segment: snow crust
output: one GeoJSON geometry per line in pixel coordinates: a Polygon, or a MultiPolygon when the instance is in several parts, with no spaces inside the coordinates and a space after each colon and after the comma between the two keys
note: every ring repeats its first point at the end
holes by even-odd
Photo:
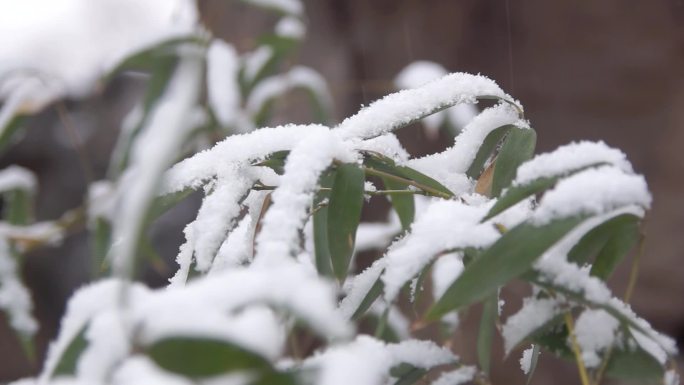
{"type": "Polygon", "coordinates": [[[508,318],[502,328],[502,335],[504,339],[505,351],[508,353],[527,337],[531,333],[551,320],[562,311],[557,301],[551,298],[539,298],[529,297],[524,299],[522,308],[516,313],[508,318]]]}
{"type": "Polygon", "coordinates": [[[423,117],[428,114],[452,104],[465,103],[474,103],[477,96],[490,95],[506,99],[512,99],[499,88],[494,81],[482,76],[463,73],[453,73],[414,89],[403,90],[385,97],[360,110],[357,114],[344,120],[337,128],[344,139],[355,138],[366,139],[384,134],[423,117]]]}
{"type": "Polygon", "coordinates": [[[536,179],[541,178],[557,176],[589,166],[603,163],[614,166],[626,173],[632,173],[632,167],[625,155],[622,151],[609,147],[602,141],[596,142],[582,141],[561,146],[551,152],[538,155],[532,159],[522,164],[517,171],[516,177],[513,182],[513,186],[517,186],[524,185],[536,179]]]}
{"type": "Polygon", "coordinates": [[[477,370],[474,366],[463,366],[458,369],[441,374],[439,378],[431,383],[434,385],[459,385],[467,382],[472,380],[476,374],[477,370]]]}
{"type": "Polygon", "coordinates": [[[30,192],[35,192],[38,183],[35,175],[29,169],[14,165],[0,170],[0,192],[15,190],[24,190],[30,192]]]}
{"type": "Polygon", "coordinates": [[[586,366],[590,368],[595,368],[601,364],[601,358],[599,354],[614,344],[616,340],[616,332],[619,326],[619,322],[612,316],[604,310],[598,309],[597,310],[587,309],[582,312],[575,323],[575,336],[582,353],[582,358],[586,366]]]}
{"type": "Polygon", "coordinates": [[[523,373],[527,375],[530,371],[532,364],[534,348],[534,344],[533,346],[523,351],[522,357],[520,359],[520,366],[523,373]]]}
{"type": "Polygon", "coordinates": [[[305,367],[319,368],[319,372],[316,383],[322,385],[340,385],[347,384],[370,385],[381,384],[387,382],[389,369],[402,363],[407,363],[417,367],[427,369],[431,367],[455,362],[457,358],[448,349],[442,348],[429,341],[409,340],[396,344],[387,344],[367,336],[359,336],[353,341],[345,345],[340,345],[318,354],[305,361],[305,367]]]}
{"type": "MultiPolygon", "coordinates": [[[[436,63],[428,61],[417,61],[410,64],[401,71],[394,80],[395,85],[400,89],[408,89],[420,87],[429,82],[447,75],[448,71],[442,66],[436,63]]],[[[460,104],[443,111],[438,112],[423,119],[423,123],[426,129],[426,133],[430,139],[437,139],[439,130],[444,122],[448,119],[459,131],[476,116],[478,112],[476,107],[471,104],[460,104]]]]}
{"type": "Polygon", "coordinates": [[[651,197],[645,180],[642,176],[627,174],[614,167],[607,166],[587,170],[570,176],[558,182],[556,186],[543,196],[532,219],[535,224],[542,225],[548,223],[554,219],[585,214],[601,214],[617,208],[629,205],[637,205],[646,209],[650,207],[651,197]]]}
{"type": "Polygon", "coordinates": [[[425,213],[413,223],[409,233],[401,241],[394,244],[390,247],[385,257],[387,261],[386,269],[382,277],[385,287],[384,296],[387,301],[392,301],[396,296],[403,285],[411,279],[441,251],[469,247],[484,247],[494,242],[500,236],[492,225],[478,223],[487,211],[482,207],[476,207],[468,206],[456,201],[435,201],[427,209],[425,213]]]}

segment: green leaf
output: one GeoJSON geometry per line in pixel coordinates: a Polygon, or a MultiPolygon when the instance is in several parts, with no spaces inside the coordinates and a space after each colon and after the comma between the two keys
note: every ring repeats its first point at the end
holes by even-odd
{"type": "Polygon", "coordinates": [[[156,364],[168,371],[193,378],[209,377],[228,373],[234,371],[243,371],[247,370],[258,371],[271,371],[271,364],[261,356],[242,347],[226,341],[200,337],[170,337],[156,342],[147,349],[147,353],[156,364]]]}
{"type": "Polygon", "coordinates": [[[453,197],[454,195],[452,192],[440,183],[432,178],[414,169],[404,166],[397,166],[393,160],[378,153],[371,152],[367,152],[367,156],[364,160],[364,165],[373,169],[421,184],[439,192],[444,196],[453,197]]]}
{"type": "Polygon", "coordinates": [[[384,289],[384,284],[379,276],[366,295],[355,312],[352,317],[353,320],[358,320],[370,307],[375,301],[382,293],[384,289]]]}
{"type": "Polygon", "coordinates": [[[493,130],[487,135],[479,149],[474,159],[466,173],[467,176],[473,179],[478,179],[484,170],[485,163],[489,159],[496,149],[496,147],[503,138],[514,125],[504,125],[493,130]]]}
{"type": "Polygon", "coordinates": [[[338,279],[343,282],[348,272],[349,266],[354,249],[356,232],[360,220],[363,203],[363,192],[365,176],[363,170],[356,164],[341,164],[337,169],[330,197],[328,211],[327,231],[329,248],[331,256],[333,272],[338,279]]]}
{"type": "Polygon", "coordinates": [[[5,123],[3,127],[0,123],[0,152],[5,150],[9,145],[13,143],[14,139],[17,137],[17,133],[23,128],[23,125],[26,120],[26,116],[20,115],[15,115],[4,122],[0,122],[1,123],[5,123]]]}
{"type": "Polygon", "coordinates": [[[652,356],[641,349],[638,348],[632,351],[614,349],[610,357],[605,374],[609,377],[632,382],[647,383],[654,383],[659,381],[664,375],[664,369],[652,356]]]}
{"type": "Polygon", "coordinates": [[[461,275],[447,290],[428,313],[427,319],[434,320],[449,312],[483,299],[494,292],[502,285],[528,271],[535,260],[573,228],[584,220],[584,217],[570,217],[556,220],[543,226],[537,226],[527,223],[522,223],[504,234],[478,258],[469,264],[461,275]]]}
{"type": "Polygon", "coordinates": [[[482,220],[483,222],[502,212],[526,198],[534,194],[538,194],[552,187],[561,179],[590,168],[601,166],[606,163],[598,163],[568,171],[562,174],[551,177],[544,177],[536,179],[524,185],[509,187],[497,201],[487,214],[482,220]]]}
{"type": "MultiPolygon", "coordinates": [[[[317,271],[322,275],[328,277],[333,277],[332,263],[332,259],[329,247],[328,234],[328,205],[317,209],[313,216],[313,224],[314,246],[315,259],[317,271]]],[[[335,179],[335,170],[331,168],[324,172],[320,178],[319,183],[320,187],[325,188],[331,188],[335,179]]],[[[330,197],[330,191],[318,191],[314,199],[314,207],[317,207],[330,197]]]]}
{"type": "Polygon", "coordinates": [[[3,194],[5,203],[3,215],[4,219],[9,223],[15,225],[27,225],[33,221],[33,195],[30,191],[18,189],[7,191],[3,194]]]}
{"type": "Polygon", "coordinates": [[[93,262],[93,277],[99,277],[103,276],[107,269],[107,256],[111,243],[112,226],[105,218],[95,218],[94,229],[91,235],[92,248],[94,257],[93,262]]]}
{"type": "Polygon", "coordinates": [[[80,356],[87,346],[87,342],[85,339],[86,326],[84,326],[70,343],[60,358],[56,367],[52,374],[53,376],[64,375],[71,375],[75,374],[77,363],[80,356]]]}
{"type": "Polygon", "coordinates": [[[145,125],[150,114],[156,104],[157,100],[162,96],[172,77],[178,61],[176,55],[163,55],[151,57],[150,65],[152,69],[150,75],[142,104],[143,112],[143,117],[133,129],[129,131],[125,131],[119,136],[113,153],[108,172],[113,179],[119,176],[122,171],[128,166],[130,154],[135,140],[145,125]]]}
{"type": "Polygon", "coordinates": [[[493,294],[488,299],[483,302],[483,307],[478,334],[477,347],[478,361],[481,368],[484,373],[489,373],[490,369],[491,353],[495,328],[495,322],[498,315],[498,294],[493,294]]]}
{"type": "Polygon", "coordinates": [[[590,272],[592,275],[604,280],[608,279],[616,267],[627,253],[633,248],[640,238],[639,222],[640,218],[634,217],[625,220],[607,241],[597,256],[590,272]]]}
{"type": "Polygon", "coordinates": [[[402,363],[390,369],[390,374],[394,377],[398,378],[394,385],[410,385],[415,383],[423,377],[427,372],[425,369],[416,367],[412,365],[406,363],[402,363]]]}
{"type": "Polygon", "coordinates": [[[504,141],[501,149],[497,157],[496,165],[494,171],[492,185],[492,196],[499,196],[504,188],[508,187],[515,177],[518,167],[524,162],[530,159],[533,155],[536,143],[536,132],[532,129],[527,128],[511,127],[504,141]]]}
{"type": "MultiPolygon", "coordinates": [[[[415,206],[413,194],[390,194],[389,197],[393,207],[399,217],[403,230],[408,230],[413,222],[415,213],[415,206]]],[[[382,178],[383,184],[387,190],[406,190],[409,185],[387,178],[382,178]]]]}
{"type": "Polygon", "coordinates": [[[150,221],[158,218],[169,210],[174,207],[194,192],[193,188],[186,188],[186,189],[176,192],[156,197],[154,200],[150,209],[150,221]]]}
{"type": "Polygon", "coordinates": [[[640,217],[630,214],[623,214],[610,219],[593,229],[583,236],[581,240],[572,248],[568,254],[568,260],[581,265],[589,262],[596,257],[592,267],[591,274],[605,280],[607,279],[624,255],[635,245],[639,238],[639,227],[640,217]]]}
{"type": "Polygon", "coordinates": [[[252,165],[257,166],[261,166],[268,167],[274,170],[278,175],[282,175],[284,172],[284,167],[288,156],[290,151],[286,150],[278,151],[271,154],[262,161],[252,165]]]}

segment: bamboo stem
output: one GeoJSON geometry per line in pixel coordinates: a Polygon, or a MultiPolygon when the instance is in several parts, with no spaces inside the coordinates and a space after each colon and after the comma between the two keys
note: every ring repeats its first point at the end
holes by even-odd
{"type": "Polygon", "coordinates": [[[577,341],[574,329],[573,320],[570,311],[569,311],[564,314],[565,319],[565,323],[569,331],[572,348],[574,354],[580,377],[582,385],[591,385],[581,354],[580,348],[577,341]]]}

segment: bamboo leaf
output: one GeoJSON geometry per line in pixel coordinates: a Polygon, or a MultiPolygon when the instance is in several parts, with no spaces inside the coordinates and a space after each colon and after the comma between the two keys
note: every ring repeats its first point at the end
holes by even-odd
{"type": "MultiPolygon", "coordinates": [[[[314,250],[315,256],[316,267],[319,274],[329,277],[333,277],[332,263],[332,259],[329,246],[328,235],[328,206],[324,206],[319,208],[313,215],[314,250]]],[[[328,169],[321,177],[319,183],[321,187],[328,188],[332,187],[335,177],[335,173],[334,169],[328,169]]],[[[324,201],[329,199],[330,195],[330,191],[318,191],[314,199],[314,209],[325,202],[324,201]]]]}
{"type": "Polygon", "coordinates": [[[235,344],[225,341],[202,337],[185,337],[177,336],[160,340],[151,345],[146,351],[149,357],[160,367],[173,373],[179,374],[193,378],[201,378],[220,375],[235,371],[253,370],[258,371],[269,371],[271,367],[270,363],[259,355],[235,344]]]}
{"type": "Polygon", "coordinates": [[[54,376],[61,375],[71,375],[75,374],[78,359],[87,346],[87,342],[85,339],[86,326],[84,326],[70,343],[60,358],[58,363],[52,375],[54,376]]]}
{"type": "Polygon", "coordinates": [[[487,214],[482,220],[483,222],[502,212],[526,198],[534,194],[538,194],[552,187],[561,179],[590,168],[601,166],[606,163],[597,163],[588,166],[568,171],[562,174],[551,177],[544,177],[536,179],[524,185],[509,187],[497,201],[487,214]]]}
{"type": "Polygon", "coordinates": [[[528,271],[534,261],[572,229],[584,220],[584,216],[558,219],[544,226],[537,226],[527,223],[520,224],[504,234],[478,258],[469,264],[461,275],[447,290],[428,313],[427,319],[434,320],[449,312],[483,299],[496,291],[498,287],[504,284],[528,271]]]}
{"type": "Polygon", "coordinates": [[[477,347],[478,360],[480,367],[484,373],[489,373],[490,369],[491,355],[491,351],[498,309],[498,295],[494,294],[483,302],[483,307],[478,334],[477,347]]]}
{"type": "Polygon", "coordinates": [[[358,320],[370,307],[375,301],[382,293],[384,289],[384,285],[382,281],[379,276],[366,295],[357,309],[354,313],[352,317],[353,320],[358,320]]]}
{"type": "Polygon", "coordinates": [[[504,188],[508,187],[515,177],[518,167],[524,162],[532,157],[536,143],[536,133],[533,129],[515,127],[511,127],[497,156],[496,165],[493,176],[491,194],[493,196],[499,196],[504,188]]]}
{"type": "Polygon", "coordinates": [[[473,179],[478,179],[484,170],[484,167],[487,161],[494,153],[498,144],[505,136],[514,125],[505,125],[495,129],[488,134],[485,138],[477,153],[475,158],[466,173],[467,176],[473,179]]]}
{"type": "Polygon", "coordinates": [[[360,220],[363,203],[363,192],[365,176],[363,170],[355,164],[341,164],[337,169],[330,197],[330,202],[328,210],[327,233],[333,271],[336,277],[343,282],[347,274],[354,249],[356,232],[360,220]]]}

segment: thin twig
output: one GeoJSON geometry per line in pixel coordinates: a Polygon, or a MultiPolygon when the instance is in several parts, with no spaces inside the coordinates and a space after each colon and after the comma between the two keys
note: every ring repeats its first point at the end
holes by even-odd
{"type": "Polygon", "coordinates": [[[56,104],[56,109],[59,119],[67,134],[77,155],[81,169],[88,184],[92,183],[94,180],[94,176],[92,168],[83,148],[83,142],[73,124],[65,107],[63,102],[61,102],[56,104]]]}
{"type": "Polygon", "coordinates": [[[394,180],[395,181],[415,187],[431,195],[447,199],[451,199],[454,197],[452,195],[448,194],[417,182],[409,179],[404,178],[369,167],[362,167],[365,173],[371,175],[394,180]]]}
{"type": "Polygon", "coordinates": [[[580,377],[582,385],[591,385],[587,372],[587,371],[582,358],[581,353],[576,337],[574,329],[572,316],[569,310],[564,314],[565,322],[569,332],[572,349],[574,354],[580,377]]]}

